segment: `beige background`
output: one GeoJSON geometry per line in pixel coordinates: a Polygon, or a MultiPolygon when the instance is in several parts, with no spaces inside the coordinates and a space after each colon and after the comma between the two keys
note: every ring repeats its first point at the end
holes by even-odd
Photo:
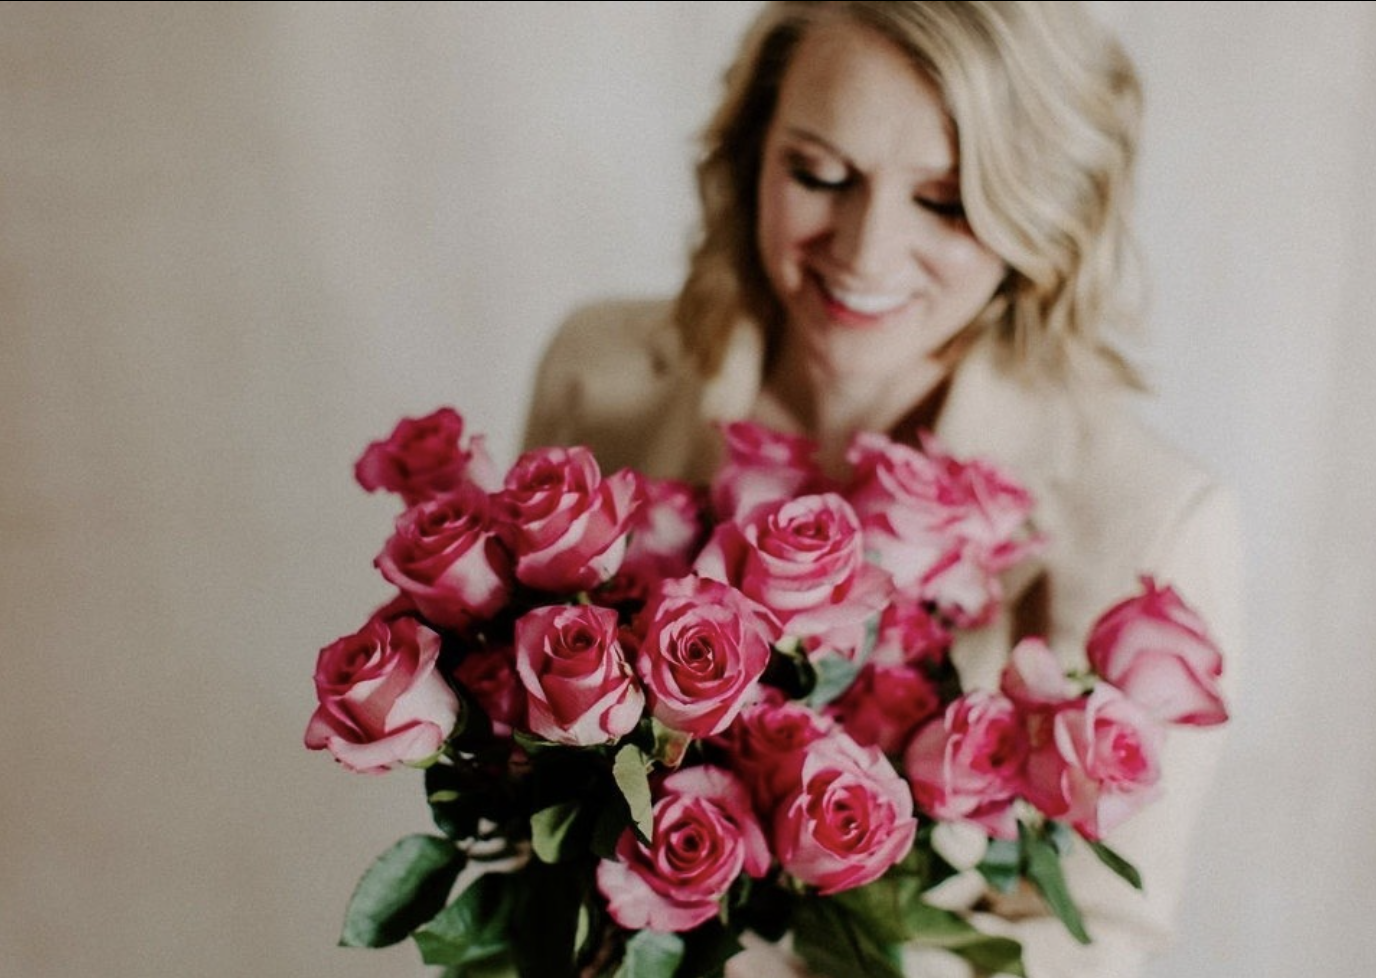
{"type": "MultiPolygon", "coordinates": [[[[0,4],[0,932],[0,977],[407,976],[423,973],[412,946],[373,954],[334,949],[342,906],[361,868],[400,834],[428,827],[417,776],[354,777],[301,747],[316,649],[354,627],[387,591],[370,567],[393,508],[351,485],[352,459],[400,416],[454,403],[510,462],[538,348],[564,311],[592,295],[665,292],[677,281],[692,216],[690,144],[750,3],[432,4],[0,4]]],[[[1251,633],[1230,760],[1205,827],[1181,945],[1156,976],[1366,975],[1376,849],[1372,818],[1376,748],[1374,397],[1376,326],[1368,281],[1376,259],[1376,4],[1362,3],[1096,3],[1122,29],[1146,76],[1151,104],[1142,224],[1157,283],[1154,340],[1142,351],[1160,384],[1152,419],[1239,485],[1249,526],[1251,633]]]]}

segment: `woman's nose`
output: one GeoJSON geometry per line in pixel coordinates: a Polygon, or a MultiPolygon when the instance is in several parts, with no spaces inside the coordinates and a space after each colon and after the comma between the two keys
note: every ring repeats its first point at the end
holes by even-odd
{"type": "Polygon", "coordinates": [[[838,210],[831,240],[832,259],[842,268],[857,279],[876,285],[886,284],[908,259],[912,249],[911,215],[901,206],[872,192],[856,195],[845,201],[838,210]]]}

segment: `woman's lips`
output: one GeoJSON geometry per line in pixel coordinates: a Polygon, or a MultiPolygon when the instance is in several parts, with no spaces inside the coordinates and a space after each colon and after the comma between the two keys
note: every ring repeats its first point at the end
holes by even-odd
{"type": "Polygon", "coordinates": [[[829,318],[839,323],[860,326],[869,326],[881,323],[888,317],[906,307],[912,299],[912,294],[907,292],[887,292],[852,290],[829,284],[819,276],[814,275],[813,280],[829,318]]]}

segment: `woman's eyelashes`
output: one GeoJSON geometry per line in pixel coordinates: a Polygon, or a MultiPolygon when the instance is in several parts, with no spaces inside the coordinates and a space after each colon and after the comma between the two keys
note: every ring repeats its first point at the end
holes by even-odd
{"type": "MultiPolygon", "coordinates": [[[[809,191],[834,193],[850,189],[857,183],[857,178],[850,170],[822,168],[796,159],[788,161],[787,168],[791,179],[801,187],[809,191]]],[[[964,205],[959,196],[953,197],[946,194],[918,194],[913,197],[913,204],[948,221],[963,221],[966,216],[964,205]]]]}
{"type": "Polygon", "coordinates": [[[963,221],[966,216],[964,205],[960,199],[942,199],[918,196],[914,198],[914,202],[920,207],[947,220],[954,221],[963,221]]]}
{"type": "Polygon", "coordinates": [[[828,173],[824,174],[810,167],[797,162],[789,163],[789,171],[792,178],[795,182],[805,189],[816,191],[836,191],[845,189],[852,185],[854,179],[848,172],[828,173]]]}

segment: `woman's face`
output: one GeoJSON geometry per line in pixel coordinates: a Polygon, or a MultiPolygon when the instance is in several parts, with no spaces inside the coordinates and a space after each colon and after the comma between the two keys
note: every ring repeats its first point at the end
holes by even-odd
{"type": "Polygon", "coordinates": [[[787,315],[787,343],[803,343],[805,355],[835,375],[892,373],[929,357],[968,324],[986,304],[1004,275],[1003,261],[974,237],[964,217],[954,140],[938,91],[887,38],[854,25],[836,24],[813,29],[801,42],[785,74],[776,110],[766,136],[760,179],[757,242],[765,272],[787,315]]]}

